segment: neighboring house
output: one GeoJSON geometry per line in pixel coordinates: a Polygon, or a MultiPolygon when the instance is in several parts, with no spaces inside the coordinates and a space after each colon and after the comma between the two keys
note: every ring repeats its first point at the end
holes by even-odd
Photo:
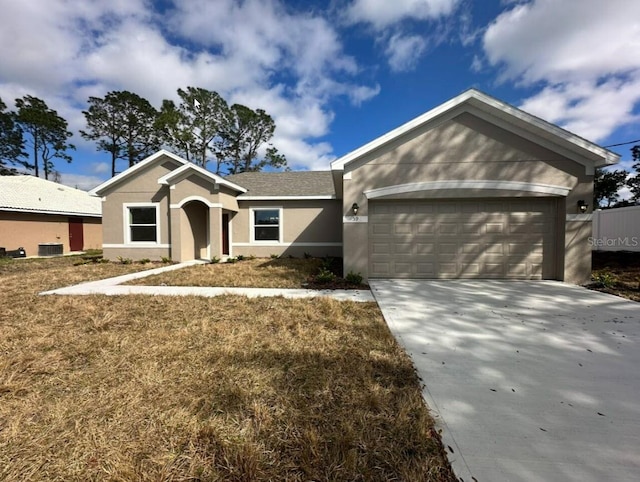
{"type": "Polygon", "coordinates": [[[187,259],[245,255],[342,255],[345,272],[359,272],[366,278],[476,278],[557,279],[579,284],[589,279],[591,263],[591,215],[586,204],[592,197],[594,168],[618,162],[616,154],[505,103],[472,89],[331,163],[331,171],[266,173],[245,173],[222,178],[163,150],[93,189],[92,193],[103,198],[104,247],[105,257],[156,258],[166,256],[180,262],[187,259]]]}
{"type": "Polygon", "coordinates": [[[37,255],[44,249],[39,245],[57,245],[53,251],[45,249],[47,253],[57,253],[59,248],[65,253],[92,248],[100,248],[102,243],[101,204],[99,200],[83,191],[32,176],[0,176],[0,246],[8,251],[23,247],[27,256],[37,255]]]}

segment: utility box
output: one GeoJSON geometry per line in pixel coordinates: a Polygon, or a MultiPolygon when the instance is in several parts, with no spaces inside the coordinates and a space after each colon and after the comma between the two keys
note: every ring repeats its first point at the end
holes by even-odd
{"type": "Polygon", "coordinates": [[[5,254],[7,257],[16,258],[22,258],[26,257],[26,252],[24,248],[20,247],[19,249],[6,251],[5,254]]]}
{"type": "Polygon", "coordinates": [[[63,243],[43,243],[38,245],[38,256],[57,256],[63,254],[63,243]]]}

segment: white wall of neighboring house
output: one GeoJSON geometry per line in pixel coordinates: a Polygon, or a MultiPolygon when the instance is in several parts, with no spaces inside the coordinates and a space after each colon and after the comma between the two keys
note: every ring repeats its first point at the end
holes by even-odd
{"type": "Polygon", "coordinates": [[[593,213],[593,235],[591,241],[592,249],[603,251],[633,251],[640,252],[640,205],[606,210],[598,210],[593,213]]]}

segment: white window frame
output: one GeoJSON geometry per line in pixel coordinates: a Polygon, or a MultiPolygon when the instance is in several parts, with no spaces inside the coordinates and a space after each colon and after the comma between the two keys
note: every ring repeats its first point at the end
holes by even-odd
{"type": "Polygon", "coordinates": [[[123,203],[123,218],[124,240],[125,245],[140,246],[157,246],[161,244],[160,233],[161,235],[160,222],[160,203],[144,202],[137,202],[135,203],[123,203]],[[146,241],[131,241],[131,233],[129,220],[130,208],[155,208],[156,214],[156,242],[146,241]]]}
{"type": "Polygon", "coordinates": [[[283,211],[284,211],[282,206],[261,206],[257,207],[249,207],[250,224],[250,237],[251,243],[265,245],[272,244],[270,245],[283,243],[283,211]],[[255,240],[255,211],[264,211],[266,210],[275,210],[279,211],[278,240],[255,240]]]}

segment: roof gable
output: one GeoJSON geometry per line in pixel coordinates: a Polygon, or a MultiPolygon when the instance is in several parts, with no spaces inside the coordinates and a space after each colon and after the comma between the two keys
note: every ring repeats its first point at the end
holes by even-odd
{"type": "Polygon", "coordinates": [[[225,179],[170,152],[163,149],[155,153],[131,167],[101,184],[89,192],[93,196],[102,196],[112,187],[136,175],[146,168],[156,163],[161,162],[167,158],[180,164],[181,166],[158,179],[158,184],[170,185],[174,185],[193,174],[215,184],[220,184],[240,193],[246,192],[246,189],[225,179]]]}
{"type": "Polygon", "coordinates": [[[592,172],[593,168],[618,163],[620,156],[557,126],[474,89],[470,89],[452,99],[336,160],[331,163],[331,171],[343,171],[347,165],[356,160],[416,129],[427,129],[431,126],[452,118],[464,112],[468,112],[487,121],[545,147],[579,163],[584,165],[588,172],[592,172]]]}
{"type": "Polygon", "coordinates": [[[240,193],[244,193],[248,190],[238,185],[192,163],[188,163],[158,179],[158,183],[160,184],[172,186],[192,175],[198,176],[206,181],[225,186],[240,193]]]}
{"type": "Polygon", "coordinates": [[[89,194],[96,196],[102,196],[110,188],[135,175],[140,171],[153,164],[161,161],[165,158],[168,158],[182,165],[188,164],[186,163],[190,162],[170,152],[163,149],[155,153],[117,175],[113,177],[91,190],[89,194]]]}

